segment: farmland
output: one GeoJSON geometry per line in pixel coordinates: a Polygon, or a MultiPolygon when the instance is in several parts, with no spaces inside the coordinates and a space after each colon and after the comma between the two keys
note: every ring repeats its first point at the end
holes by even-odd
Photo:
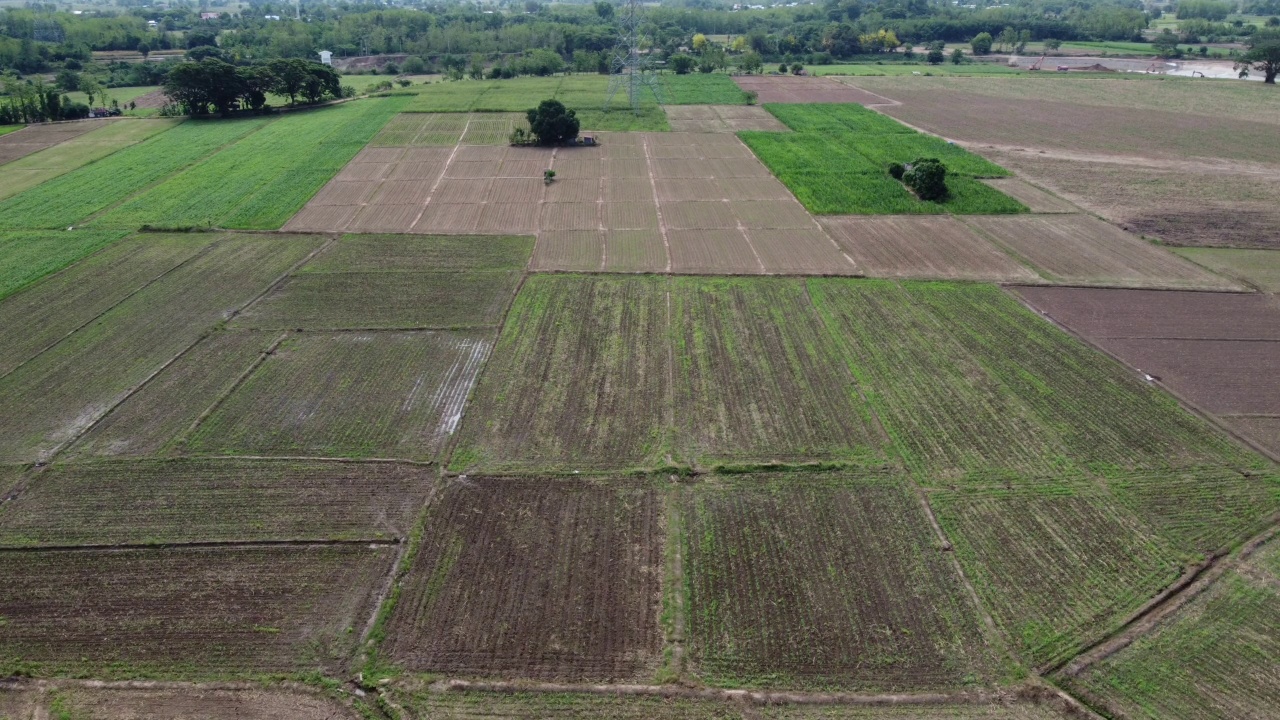
{"type": "Polygon", "coordinates": [[[690,635],[695,673],[715,684],[855,687],[866,690],[897,691],[959,686],[978,682],[989,670],[980,624],[945,556],[932,547],[936,541],[916,499],[900,481],[834,477],[801,480],[755,478],[722,486],[710,484],[683,493],[690,635]]]}
{"type": "Polygon", "coordinates": [[[103,124],[95,123],[74,123],[59,125],[45,125],[14,129],[0,134],[0,164],[6,164],[75,138],[101,128],[103,124]]]}
{"type": "MultiPolygon", "coordinates": [[[[115,122],[97,126],[92,132],[76,135],[56,145],[6,163],[3,176],[0,180],[0,199],[11,196],[107,156],[114,152],[167,130],[179,122],[167,119],[141,122],[115,122]]],[[[96,124],[85,124],[90,128],[96,124]]]]}
{"type": "Polygon", "coordinates": [[[82,231],[71,233],[64,231],[0,231],[0,299],[49,274],[65,267],[122,237],[125,233],[106,231],[82,231]]]}
{"type": "Polygon", "coordinates": [[[643,484],[468,478],[453,483],[428,513],[425,535],[404,581],[386,629],[388,657],[415,671],[445,670],[467,674],[563,679],[621,680],[652,674],[659,657],[658,602],[663,535],[661,494],[643,484]]]}

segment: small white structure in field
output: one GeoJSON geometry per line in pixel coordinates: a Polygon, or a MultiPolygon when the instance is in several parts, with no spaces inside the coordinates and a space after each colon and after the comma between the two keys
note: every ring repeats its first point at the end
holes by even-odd
{"type": "Polygon", "coordinates": [[[332,62],[331,58],[333,53],[330,51],[325,50],[323,51],[319,51],[320,61],[322,64],[331,66],[332,62]]]}

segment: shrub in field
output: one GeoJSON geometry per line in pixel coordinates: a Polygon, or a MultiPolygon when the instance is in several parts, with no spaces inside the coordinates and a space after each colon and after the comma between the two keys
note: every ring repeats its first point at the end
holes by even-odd
{"type": "Polygon", "coordinates": [[[543,100],[538,107],[527,111],[527,117],[530,127],[530,131],[541,145],[557,144],[576,137],[580,127],[575,111],[567,109],[564,104],[556,100],[543,100]]]}
{"type": "Polygon", "coordinates": [[[889,165],[888,170],[889,174],[895,179],[902,180],[906,171],[905,166],[901,163],[894,162],[889,165]]]}
{"type": "Polygon", "coordinates": [[[945,182],[946,174],[946,168],[939,160],[930,158],[921,158],[913,162],[910,169],[903,174],[901,179],[909,187],[923,200],[940,200],[946,196],[947,190],[945,182]]]}

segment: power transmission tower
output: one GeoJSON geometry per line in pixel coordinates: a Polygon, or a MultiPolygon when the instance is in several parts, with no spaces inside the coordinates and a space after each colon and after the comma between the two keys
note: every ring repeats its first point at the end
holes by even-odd
{"type": "Polygon", "coordinates": [[[640,19],[638,0],[625,0],[616,16],[619,22],[619,40],[614,50],[610,68],[610,81],[603,109],[608,110],[616,94],[625,88],[628,100],[633,112],[639,114],[641,93],[646,89],[653,93],[655,99],[661,106],[662,97],[657,75],[652,69],[648,54],[641,55],[639,29],[640,19]]]}

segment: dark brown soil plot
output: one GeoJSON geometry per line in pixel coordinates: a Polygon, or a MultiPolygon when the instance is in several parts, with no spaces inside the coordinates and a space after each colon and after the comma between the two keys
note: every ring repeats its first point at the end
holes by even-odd
{"type": "Polygon", "coordinates": [[[1223,414],[1280,414],[1280,342],[1237,340],[1131,340],[1107,339],[1099,342],[1102,346],[1139,370],[1160,380],[1206,411],[1223,414]]]}
{"type": "Polygon", "coordinates": [[[92,674],[101,677],[146,674],[205,676],[236,672],[288,672],[320,670],[336,675],[344,673],[372,609],[375,593],[394,562],[394,547],[342,546],[94,551],[0,552],[0,615],[6,618],[5,632],[0,636],[0,663],[6,674],[20,664],[40,674],[92,674]]]}
{"type": "Polygon", "coordinates": [[[32,125],[17,131],[0,136],[0,164],[5,164],[100,128],[105,127],[112,120],[99,120],[64,123],[32,125]]]}
{"type": "Polygon", "coordinates": [[[262,329],[304,329],[309,330],[454,328],[488,326],[497,324],[520,279],[519,272],[471,272],[437,273],[393,272],[348,273],[306,273],[293,276],[273,292],[246,310],[235,322],[235,326],[262,329]]]}
{"type": "Polygon", "coordinates": [[[323,272],[366,272],[395,271],[438,272],[458,270],[521,270],[527,265],[534,243],[533,237],[493,236],[416,236],[394,235],[348,235],[300,269],[300,273],[323,272]]]}
{"type": "Polygon", "coordinates": [[[885,98],[838,82],[827,78],[795,76],[735,76],[734,80],[743,91],[758,93],[758,103],[838,103],[881,104],[886,102],[885,98]]]}
{"type": "Polygon", "coordinates": [[[903,484],[891,478],[818,477],[752,478],[726,485],[704,484],[683,491],[689,632],[693,667],[707,682],[724,685],[829,686],[871,691],[900,691],[962,686],[987,675],[990,661],[977,615],[949,558],[942,551],[917,498],[903,484]]]}
{"type": "Polygon", "coordinates": [[[884,439],[866,403],[862,401],[840,353],[808,299],[803,282],[794,280],[717,280],[688,278],[675,281],[672,288],[677,365],[675,399],[679,452],[704,465],[720,460],[769,461],[836,459],[884,462],[880,448],[884,439]]]}
{"type": "Polygon", "coordinates": [[[206,248],[214,238],[208,235],[158,235],[147,234],[115,243],[90,257],[4,300],[0,306],[0,375],[5,374],[120,302],[133,293],[206,248]]]}
{"type": "MultiPolygon", "coordinates": [[[[69,717],[99,720],[278,720],[282,718],[297,720],[356,720],[359,716],[350,708],[319,693],[280,688],[246,689],[213,689],[198,687],[162,688],[86,687],[72,686],[37,696],[32,692],[32,708],[38,707],[47,713],[55,701],[60,712],[70,713],[69,717]]],[[[0,691],[0,717],[4,716],[3,691],[0,691]]]]}
{"type": "Polygon", "coordinates": [[[664,415],[669,389],[668,310],[662,278],[542,275],[529,278],[514,302],[491,361],[479,383],[451,463],[452,467],[492,470],[504,468],[614,469],[657,466],[666,452],[664,415]]]}
{"type": "Polygon", "coordinates": [[[736,704],[720,700],[600,693],[577,694],[532,692],[438,692],[427,689],[404,690],[394,686],[391,692],[397,705],[408,709],[412,717],[424,719],[473,720],[525,720],[548,718],[563,720],[745,720],[741,710],[736,704]]]}
{"type": "Polygon", "coordinates": [[[137,456],[155,454],[171,448],[219,398],[232,390],[237,382],[283,334],[276,332],[237,331],[233,332],[216,332],[201,340],[106,416],[70,448],[62,458],[100,456],[137,456]]]}
{"type": "Polygon", "coordinates": [[[424,468],[383,463],[328,463],[316,461],[187,460],[141,461],[56,465],[32,477],[20,495],[0,507],[0,545],[13,546],[283,540],[389,540],[405,537],[433,482],[424,468]]]}
{"type": "Polygon", "coordinates": [[[301,334],[286,341],[196,430],[189,447],[194,453],[225,454],[432,459],[460,422],[464,403],[492,344],[488,332],[370,332],[364,333],[301,334]]]}
{"type": "Polygon", "coordinates": [[[658,491],[637,485],[572,481],[469,478],[457,480],[430,509],[424,536],[387,627],[384,652],[409,670],[457,675],[516,676],[523,678],[617,680],[646,676],[658,662],[661,639],[658,617],[663,552],[662,499],[658,491]]]}
{"type": "Polygon", "coordinates": [[[1038,287],[1034,288],[1019,288],[1015,291],[1037,309],[1070,328],[1092,338],[1211,339],[1280,340],[1280,304],[1267,295],[1193,292],[1038,287]]]}
{"type": "Polygon", "coordinates": [[[876,277],[928,278],[1000,281],[1037,281],[1037,275],[954,218],[830,216],[819,219],[820,223],[865,274],[876,277]]]}

